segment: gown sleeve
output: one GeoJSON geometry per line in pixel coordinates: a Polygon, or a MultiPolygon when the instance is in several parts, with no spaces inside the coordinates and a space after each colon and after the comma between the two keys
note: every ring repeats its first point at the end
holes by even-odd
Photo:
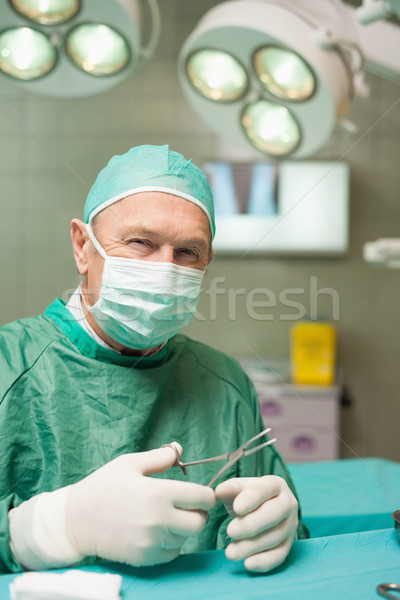
{"type": "Polygon", "coordinates": [[[15,573],[23,571],[23,567],[17,561],[14,557],[11,550],[10,545],[9,521],[8,514],[10,510],[21,503],[21,501],[16,494],[11,494],[1,500],[0,501],[0,573],[15,573]]]}
{"type": "Polygon", "coordinates": [[[0,573],[19,572],[23,570],[22,566],[17,562],[12,553],[10,546],[9,520],[8,515],[9,511],[20,504],[23,500],[15,493],[11,493],[12,470],[15,466],[9,458],[9,445],[13,429],[13,424],[8,424],[3,404],[5,398],[12,388],[14,383],[25,371],[26,367],[17,343],[21,327],[15,322],[2,327],[0,331],[0,449],[0,456],[3,460],[3,464],[0,470],[0,573]]]}

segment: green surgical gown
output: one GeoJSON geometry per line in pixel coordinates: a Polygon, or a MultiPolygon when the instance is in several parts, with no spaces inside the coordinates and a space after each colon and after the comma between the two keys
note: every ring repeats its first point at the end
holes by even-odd
{"type": "MultiPolygon", "coordinates": [[[[190,461],[224,453],[237,447],[262,429],[256,393],[251,383],[235,360],[220,352],[180,334],[174,336],[160,352],[150,357],[128,357],[102,347],[87,334],[58,298],[42,315],[13,322],[0,328],[0,572],[22,570],[9,550],[8,510],[34,495],[72,484],[121,454],[146,451],[176,440],[183,446],[183,460],[190,461]]],[[[274,474],[284,477],[293,489],[293,485],[284,463],[274,446],[238,461],[226,474],[225,478],[274,474]]],[[[225,547],[228,541],[225,531],[228,520],[224,507],[218,502],[204,531],[187,539],[182,552],[194,552],[225,547]]],[[[207,484],[220,467],[221,463],[210,463],[191,467],[186,477],[177,466],[158,476],[207,484]]],[[[300,538],[308,535],[300,522],[298,534],[300,538]]]]}

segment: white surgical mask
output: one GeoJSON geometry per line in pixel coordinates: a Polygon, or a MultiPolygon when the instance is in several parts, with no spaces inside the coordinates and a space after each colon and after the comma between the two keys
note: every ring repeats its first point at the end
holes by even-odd
{"type": "Polygon", "coordinates": [[[85,304],[102,330],[111,338],[124,346],[134,349],[143,349],[155,347],[173,336],[190,322],[197,306],[204,275],[204,271],[188,267],[184,267],[169,263],[148,261],[108,256],[97,240],[89,224],[87,228],[90,237],[97,250],[105,260],[99,298],[93,306],[85,304]]]}

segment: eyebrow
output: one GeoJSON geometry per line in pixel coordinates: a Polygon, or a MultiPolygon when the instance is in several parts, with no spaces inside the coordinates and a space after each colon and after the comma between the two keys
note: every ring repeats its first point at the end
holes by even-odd
{"type": "MultiPolygon", "coordinates": [[[[155,230],[143,228],[133,229],[129,227],[125,226],[121,226],[118,230],[118,235],[125,238],[128,237],[148,237],[159,237],[160,233],[155,230]]],[[[208,241],[203,238],[191,238],[177,241],[178,245],[199,245],[208,248],[208,241]]]]}

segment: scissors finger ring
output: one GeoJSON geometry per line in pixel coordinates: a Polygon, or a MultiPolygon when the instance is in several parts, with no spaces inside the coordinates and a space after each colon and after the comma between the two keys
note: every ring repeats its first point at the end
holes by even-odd
{"type": "Polygon", "coordinates": [[[380,595],[390,599],[391,600],[399,600],[399,595],[397,594],[396,596],[389,593],[389,590],[392,590],[396,592],[400,592],[400,585],[395,583],[384,583],[386,584],[382,584],[377,587],[377,591],[380,595]]]}

